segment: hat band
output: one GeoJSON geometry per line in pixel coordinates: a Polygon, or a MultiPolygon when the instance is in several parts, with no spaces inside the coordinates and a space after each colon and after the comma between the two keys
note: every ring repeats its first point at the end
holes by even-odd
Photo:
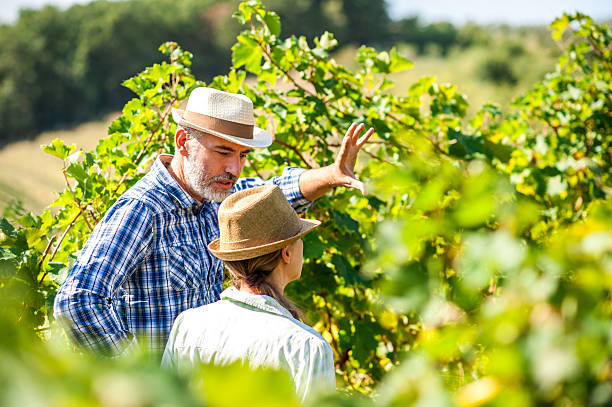
{"type": "Polygon", "coordinates": [[[183,119],[197,126],[228,135],[234,136],[246,139],[253,139],[253,132],[254,126],[229,121],[190,111],[186,111],[183,116],[183,119]]]}

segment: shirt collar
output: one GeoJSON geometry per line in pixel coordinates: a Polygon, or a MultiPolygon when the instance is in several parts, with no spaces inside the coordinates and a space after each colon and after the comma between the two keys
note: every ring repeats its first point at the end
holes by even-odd
{"type": "Polygon", "coordinates": [[[180,206],[185,207],[200,203],[188,194],[178,183],[170,173],[163,161],[171,160],[173,155],[165,154],[160,154],[155,161],[150,172],[158,181],[166,187],[169,194],[179,202],[180,206]]]}
{"type": "Polygon", "coordinates": [[[272,297],[265,295],[257,295],[239,291],[235,286],[230,286],[221,293],[221,298],[235,302],[242,303],[266,312],[283,316],[294,320],[294,318],[288,310],[283,307],[272,297]]]}

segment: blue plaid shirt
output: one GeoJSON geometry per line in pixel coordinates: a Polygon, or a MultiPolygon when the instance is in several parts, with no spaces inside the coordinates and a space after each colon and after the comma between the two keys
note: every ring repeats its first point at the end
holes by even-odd
{"type": "MultiPolygon", "coordinates": [[[[181,311],[218,301],[222,290],[222,262],[208,252],[207,245],[219,236],[217,213],[219,202],[198,202],[183,190],[164,166],[161,155],[155,162],[150,172],[119,198],[95,228],[57,294],[54,306],[55,317],[67,327],[69,334],[76,343],[110,356],[122,353],[139,343],[146,349],[160,355],[163,351],[174,320],[181,311]]],[[[289,167],[284,170],[282,176],[265,181],[257,178],[239,178],[232,192],[259,185],[273,183],[279,186],[298,213],[305,211],[312,204],[302,196],[297,180],[304,169],[289,167]]]]}

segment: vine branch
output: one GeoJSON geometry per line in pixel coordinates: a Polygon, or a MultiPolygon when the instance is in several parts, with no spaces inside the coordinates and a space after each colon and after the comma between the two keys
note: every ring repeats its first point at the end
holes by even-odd
{"type": "MultiPolygon", "coordinates": [[[[82,212],[78,212],[63,233],[54,250],[50,258],[49,257],[49,262],[51,262],[54,258],[58,251],[61,246],[62,243],[69,231],[74,225],[79,216],[81,216],[82,212]]],[[[48,272],[45,272],[41,278],[38,283],[40,286],[48,274],[48,272]]]]}
{"type": "Polygon", "coordinates": [[[83,215],[83,218],[90,232],[94,230],[87,219],[86,215],[82,206],[82,202],[77,199],[75,194],[70,184],[66,174],[66,168],[64,168],[62,172],[68,188],[74,200],[77,204],[80,211],[83,215]]]}
{"type": "MultiPolygon", "coordinates": [[[[136,165],[138,164],[146,152],[147,148],[156,132],[158,131],[161,126],[165,121],[172,106],[176,99],[173,99],[168,105],[164,112],[162,117],[161,117],[160,121],[155,128],[150,134],[145,141],[143,146],[140,152],[134,161],[136,165]]],[[[111,196],[116,194],[120,187],[126,180],[130,172],[126,172],[121,178],[116,186],[111,193],[111,196]]]]}
{"type": "Polygon", "coordinates": [[[312,165],[308,163],[308,162],[297,148],[297,147],[291,145],[287,143],[277,139],[273,140],[275,142],[287,148],[288,148],[297,154],[307,167],[308,169],[312,169],[313,167],[312,165]]]}
{"type": "Polygon", "coordinates": [[[38,267],[41,267],[44,260],[49,253],[52,246],[57,237],[58,236],[53,236],[48,243],[45,249],[41,258],[38,263],[38,267]]]}
{"type": "Polygon", "coordinates": [[[257,168],[250,159],[247,158],[247,161],[250,167],[253,168],[253,169],[259,178],[264,179],[263,175],[259,172],[257,168]]]}

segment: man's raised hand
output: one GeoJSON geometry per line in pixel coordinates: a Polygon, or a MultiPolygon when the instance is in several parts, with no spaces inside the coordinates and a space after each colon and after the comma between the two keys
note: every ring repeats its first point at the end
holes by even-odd
{"type": "Polygon", "coordinates": [[[346,187],[359,189],[363,195],[367,194],[365,185],[355,177],[354,172],[357,156],[361,148],[368,140],[374,132],[374,128],[370,128],[363,136],[359,137],[362,132],[365,128],[364,124],[353,123],[349,128],[345,136],[342,141],[340,149],[334,162],[331,167],[334,184],[346,187]]]}
{"type": "Polygon", "coordinates": [[[361,138],[359,137],[365,127],[363,124],[359,124],[353,123],[348,130],[341,144],[340,149],[333,164],[319,168],[307,170],[300,175],[299,182],[300,189],[304,197],[308,200],[312,201],[320,197],[334,187],[339,186],[359,189],[365,195],[367,192],[364,184],[356,178],[354,172],[357,156],[361,148],[368,140],[375,130],[369,129],[361,138]]]}

